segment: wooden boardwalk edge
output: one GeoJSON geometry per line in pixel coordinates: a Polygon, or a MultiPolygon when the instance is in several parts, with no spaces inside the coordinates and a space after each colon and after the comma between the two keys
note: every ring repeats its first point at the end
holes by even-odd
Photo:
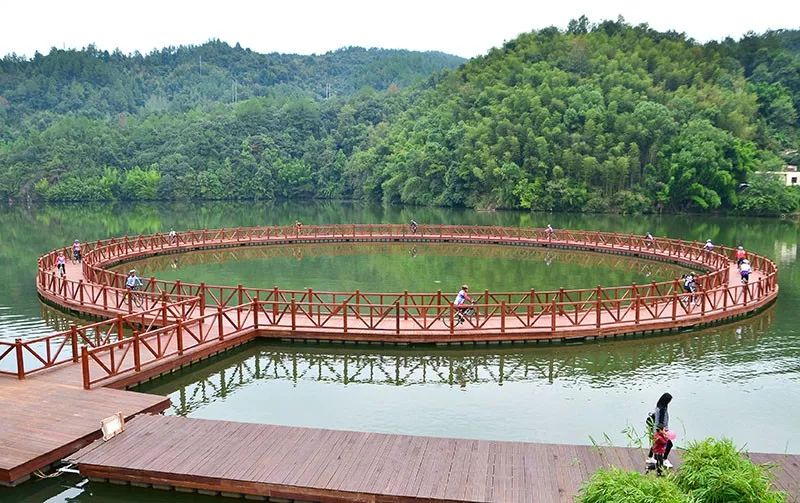
{"type": "MultiPolygon", "coordinates": [[[[634,448],[444,438],[332,430],[161,416],[139,416],[129,425],[129,429],[107,442],[97,442],[70,457],[78,466],[81,474],[95,480],[129,483],[137,486],[256,498],[330,502],[357,501],[365,502],[470,501],[507,503],[516,502],[558,503],[572,501],[582,485],[598,468],[611,466],[638,471],[642,469],[646,450],[634,448]],[[202,447],[195,446],[197,438],[204,438],[202,447]]],[[[754,454],[749,455],[756,462],[778,465],[775,485],[796,498],[800,493],[800,455],[754,454]]],[[[676,450],[671,458],[679,467],[681,454],[676,450]]]]}

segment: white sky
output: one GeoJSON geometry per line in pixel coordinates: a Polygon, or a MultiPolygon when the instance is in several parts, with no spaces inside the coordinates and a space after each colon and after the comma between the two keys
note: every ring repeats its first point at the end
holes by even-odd
{"type": "Polygon", "coordinates": [[[768,29],[800,28],[800,0],[761,0],[757,2],[737,0],[489,0],[485,1],[465,0],[285,0],[281,1],[231,0],[139,0],[122,2],[113,0],[3,0],[0,4],[0,56],[13,53],[30,57],[37,50],[45,55],[52,47],[81,48],[93,42],[99,49],[147,52],[169,46],[197,44],[216,38],[261,52],[322,53],[346,46],[439,50],[465,57],[482,54],[521,33],[553,25],[563,30],[570,19],[586,14],[592,22],[623,16],[631,24],[647,23],[659,31],[674,29],[702,42],[729,36],[738,38],[747,31],[763,32],[768,29]]]}

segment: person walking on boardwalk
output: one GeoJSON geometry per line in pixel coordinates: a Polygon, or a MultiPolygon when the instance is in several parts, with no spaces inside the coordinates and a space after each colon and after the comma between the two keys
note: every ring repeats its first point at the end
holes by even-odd
{"type": "Polygon", "coordinates": [[[81,253],[81,246],[80,241],[76,239],[73,243],[72,248],[73,259],[73,263],[77,263],[82,261],[81,253]]]}
{"type": "Polygon", "coordinates": [[[743,262],[747,257],[746,251],[745,250],[742,246],[738,246],[735,255],[738,269],[742,267],[741,266],[743,262]]]}
{"type": "MultiPolygon", "coordinates": [[[[669,424],[669,419],[668,406],[672,399],[672,395],[664,392],[657,402],[655,410],[649,414],[646,422],[649,438],[654,438],[653,435],[660,429],[668,430],[669,424]]],[[[663,465],[669,468],[673,467],[667,459],[673,445],[672,441],[668,440],[665,447],[663,457],[663,465]]],[[[654,448],[651,447],[648,454],[647,464],[655,464],[654,452],[654,448]]]]}
{"type": "Polygon", "coordinates": [[[298,219],[295,223],[295,225],[296,233],[298,237],[301,235],[302,231],[303,224],[298,219]]]}
{"type": "Polygon", "coordinates": [[[416,234],[418,227],[418,225],[416,221],[412,219],[410,223],[410,229],[412,234],[416,234]]]}
{"type": "Polygon", "coordinates": [[[63,250],[58,254],[57,261],[57,270],[59,271],[60,275],[62,278],[66,276],[65,266],[66,260],[63,250]]]}

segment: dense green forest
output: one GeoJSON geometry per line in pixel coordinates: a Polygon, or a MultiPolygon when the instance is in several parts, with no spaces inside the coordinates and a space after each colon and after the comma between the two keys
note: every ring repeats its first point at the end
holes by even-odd
{"type": "Polygon", "coordinates": [[[196,47],[171,48],[143,56],[96,50],[55,50],[26,60],[12,55],[0,60],[0,197],[81,200],[348,198],[411,204],[593,212],[732,211],[753,214],[777,214],[797,211],[800,193],[756,172],[781,170],[786,163],[797,164],[800,99],[800,31],[781,31],[746,35],[741,39],[699,44],[681,34],[628,25],[622,20],[590,24],[582,17],[563,30],[549,28],[525,34],[469,62],[441,53],[348,48],[317,56],[261,54],[215,41],[196,47]]]}

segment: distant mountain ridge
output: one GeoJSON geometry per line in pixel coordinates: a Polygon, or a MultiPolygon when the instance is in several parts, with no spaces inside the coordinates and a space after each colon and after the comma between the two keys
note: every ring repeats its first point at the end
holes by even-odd
{"type": "Polygon", "coordinates": [[[8,55],[0,61],[0,94],[11,117],[20,117],[27,113],[45,110],[61,113],[74,112],[96,117],[109,114],[136,113],[142,110],[169,111],[184,111],[204,103],[240,101],[263,95],[303,95],[311,97],[349,96],[365,86],[381,91],[393,86],[406,88],[428,78],[434,73],[460,65],[465,59],[440,52],[419,52],[404,50],[347,47],[319,55],[263,54],[215,40],[198,46],[171,47],[145,55],[103,51],[91,46],[81,50],[52,49],[48,55],[38,54],[29,59],[8,55]]]}

